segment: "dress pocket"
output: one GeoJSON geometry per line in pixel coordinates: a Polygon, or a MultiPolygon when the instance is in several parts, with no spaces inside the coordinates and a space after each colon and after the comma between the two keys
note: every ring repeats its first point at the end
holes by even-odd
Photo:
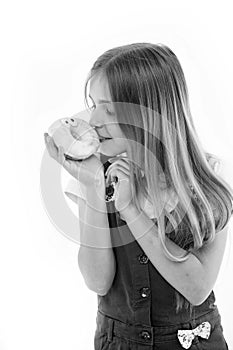
{"type": "Polygon", "coordinates": [[[130,347],[131,342],[128,340],[122,337],[119,337],[115,335],[113,335],[112,340],[108,340],[108,335],[104,333],[96,333],[95,336],[94,343],[95,345],[94,350],[127,350],[136,349],[135,346],[130,347]]]}
{"type": "Polygon", "coordinates": [[[208,339],[204,339],[200,337],[198,337],[198,338],[200,349],[205,350],[228,350],[228,346],[224,337],[223,332],[223,328],[220,322],[217,322],[212,329],[212,330],[208,339]]]}

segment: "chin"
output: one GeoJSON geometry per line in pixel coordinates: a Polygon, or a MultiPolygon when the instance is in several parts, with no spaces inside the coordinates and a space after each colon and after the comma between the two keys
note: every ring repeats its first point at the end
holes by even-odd
{"type": "Polygon", "coordinates": [[[110,157],[113,157],[123,153],[126,153],[126,150],[122,149],[117,149],[116,146],[114,150],[114,147],[110,147],[110,146],[106,144],[105,146],[103,143],[100,146],[100,147],[98,151],[103,154],[110,157]]]}

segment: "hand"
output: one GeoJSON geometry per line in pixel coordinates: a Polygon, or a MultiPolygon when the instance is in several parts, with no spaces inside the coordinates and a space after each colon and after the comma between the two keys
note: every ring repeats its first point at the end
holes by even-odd
{"type": "MultiPolygon", "coordinates": [[[[131,209],[136,208],[132,201],[132,195],[130,179],[130,175],[129,168],[130,161],[126,158],[115,157],[108,159],[109,162],[113,161],[113,164],[110,165],[106,172],[107,179],[106,181],[107,183],[113,181],[116,176],[118,177],[118,181],[115,189],[116,193],[115,206],[118,212],[119,211],[124,217],[124,213],[131,209]]],[[[164,207],[169,213],[174,209],[178,202],[178,198],[174,191],[167,187],[167,183],[165,177],[162,172],[159,176],[158,191],[159,189],[161,202],[159,208],[159,214],[164,207]]]]}
{"type": "Polygon", "coordinates": [[[130,171],[129,160],[124,157],[124,158],[117,157],[115,158],[110,158],[108,161],[112,163],[108,168],[105,175],[107,176],[106,183],[110,183],[114,180],[114,176],[118,178],[118,182],[116,183],[115,192],[116,190],[115,206],[116,210],[120,212],[122,211],[133,204],[132,199],[132,193],[131,188],[132,184],[130,182],[130,171]]]}
{"type": "Polygon", "coordinates": [[[44,134],[46,147],[50,156],[60,164],[75,178],[83,184],[88,187],[95,185],[99,186],[103,184],[105,189],[105,185],[104,170],[103,165],[97,156],[93,155],[88,158],[83,160],[77,161],[66,159],[64,153],[64,149],[61,147],[57,147],[53,140],[53,138],[46,133],[44,134]]]}

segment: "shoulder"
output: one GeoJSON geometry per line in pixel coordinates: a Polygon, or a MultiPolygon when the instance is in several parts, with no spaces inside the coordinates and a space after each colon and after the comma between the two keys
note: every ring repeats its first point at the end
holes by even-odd
{"type": "Polygon", "coordinates": [[[230,164],[228,164],[227,160],[222,157],[221,158],[209,153],[207,153],[207,160],[209,164],[216,174],[220,176],[221,178],[226,180],[228,176],[229,168],[230,164]]]}
{"type": "Polygon", "coordinates": [[[220,158],[213,154],[209,153],[207,153],[206,156],[208,162],[215,172],[218,173],[220,168],[222,167],[222,160],[220,158]]]}

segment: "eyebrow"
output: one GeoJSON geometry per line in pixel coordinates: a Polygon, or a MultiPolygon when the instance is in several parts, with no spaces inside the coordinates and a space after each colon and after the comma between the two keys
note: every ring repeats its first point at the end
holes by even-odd
{"type": "MultiPolygon", "coordinates": [[[[110,103],[112,102],[104,99],[99,99],[99,103],[110,103]]],[[[90,94],[89,93],[89,97],[94,101],[90,94]]]]}

